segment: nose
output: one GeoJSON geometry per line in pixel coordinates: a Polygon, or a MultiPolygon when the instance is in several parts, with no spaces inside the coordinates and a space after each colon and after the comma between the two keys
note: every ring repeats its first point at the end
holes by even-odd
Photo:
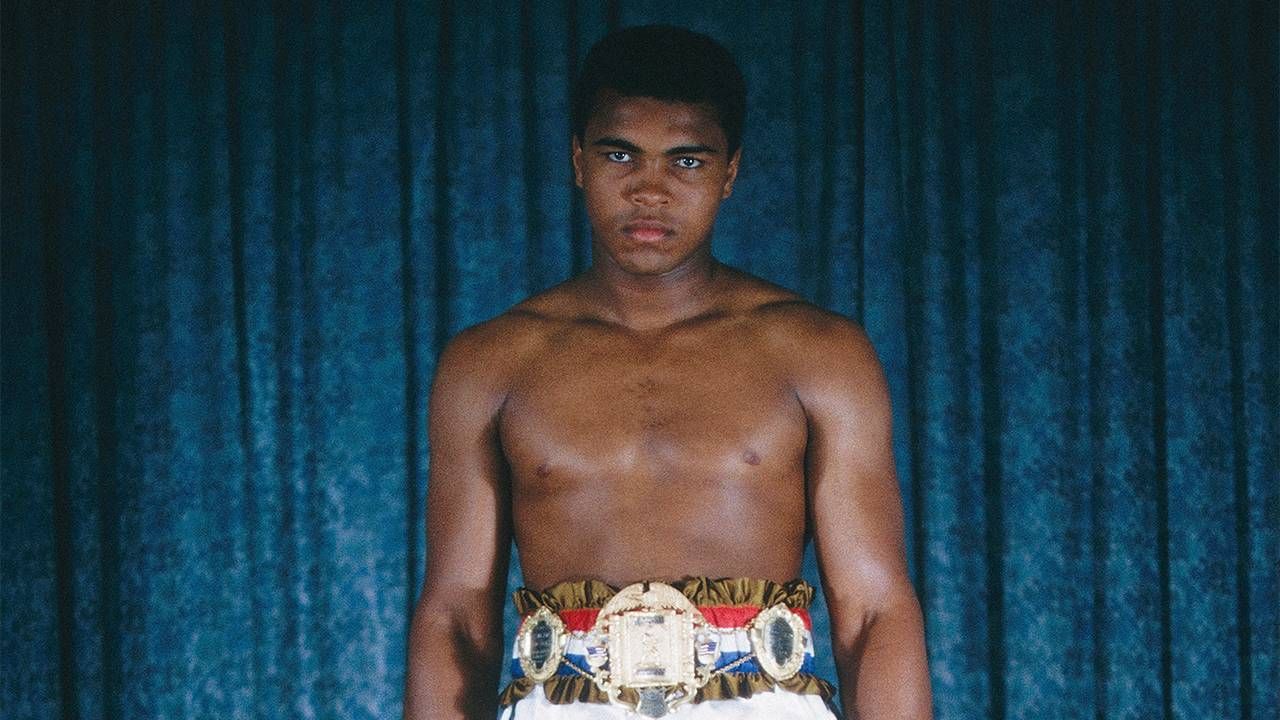
{"type": "Polygon", "coordinates": [[[627,192],[628,198],[633,204],[649,207],[655,207],[665,205],[670,201],[670,194],[662,170],[649,168],[637,173],[633,183],[629,186],[627,192]]]}

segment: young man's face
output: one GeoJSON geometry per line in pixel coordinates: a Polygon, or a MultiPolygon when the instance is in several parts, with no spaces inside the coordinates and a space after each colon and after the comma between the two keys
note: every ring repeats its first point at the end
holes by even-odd
{"type": "Polygon", "coordinates": [[[737,173],[740,151],[728,157],[726,137],[710,106],[640,97],[623,97],[611,92],[603,92],[585,128],[583,141],[573,138],[573,162],[576,184],[583,189],[594,241],[612,263],[632,274],[656,275],[665,273],[679,266],[709,241],[712,226],[721,201],[729,196],[737,173]]]}

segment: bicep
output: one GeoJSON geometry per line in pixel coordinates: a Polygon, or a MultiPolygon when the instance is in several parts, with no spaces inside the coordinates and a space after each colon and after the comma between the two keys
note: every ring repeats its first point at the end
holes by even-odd
{"type": "Polygon", "coordinates": [[[484,359],[473,356],[477,349],[454,341],[442,354],[431,393],[428,423],[430,457],[426,517],[427,545],[425,595],[438,597],[488,595],[500,594],[504,585],[510,538],[507,470],[497,439],[496,420],[500,399],[491,382],[474,370],[484,359]]]}
{"type": "Polygon", "coordinates": [[[409,643],[409,664],[406,676],[405,717],[494,717],[495,684],[502,664],[502,592],[505,586],[509,541],[507,501],[507,480],[494,426],[500,400],[492,373],[483,356],[485,343],[474,343],[474,334],[466,331],[443,351],[432,387],[428,418],[430,464],[427,499],[427,550],[425,583],[413,615],[409,643]]]}
{"type": "Polygon", "coordinates": [[[892,416],[885,379],[873,349],[860,328],[842,325],[824,357],[833,358],[808,389],[811,441],[807,456],[815,540],[831,622],[832,638],[844,705],[854,716],[870,718],[930,718],[931,704],[927,657],[920,607],[908,575],[904,546],[902,504],[894,469],[891,434],[892,416]]]}
{"type": "Polygon", "coordinates": [[[904,551],[902,503],[895,472],[892,448],[892,415],[885,377],[869,341],[859,328],[843,327],[837,337],[832,362],[808,386],[806,410],[809,415],[810,435],[806,455],[809,501],[816,551],[834,621],[848,631],[873,618],[877,610],[897,601],[902,594],[911,592],[904,551]]]}

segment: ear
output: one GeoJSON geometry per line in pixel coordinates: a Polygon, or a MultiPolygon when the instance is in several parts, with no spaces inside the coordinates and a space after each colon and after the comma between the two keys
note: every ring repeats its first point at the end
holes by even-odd
{"type": "Polygon", "coordinates": [[[739,167],[742,150],[740,146],[734,153],[728,162],[727,171],[727,176],[723,188],[722,199],[727,199],[732,193],[734,183],[735,183],[739,167]]]}
{"type": "Polygon", "coordinates": [[[571,144],[571,161],[573,170],[575,185],[579,188],[583,188],[582,159],[582,147],[579,139],[576,134],[572,137],[571,144]]]}

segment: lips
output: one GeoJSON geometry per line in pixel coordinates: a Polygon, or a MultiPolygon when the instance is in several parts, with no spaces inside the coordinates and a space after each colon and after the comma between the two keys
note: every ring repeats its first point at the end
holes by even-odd
{"type": "Polygon", "coordinates": [[[657,220],[640,219],[629,222],[622,226],[623,233],[638,241],[647,242],[657,242],[674,233],[674,229],[670,226],[657,220]]]}

